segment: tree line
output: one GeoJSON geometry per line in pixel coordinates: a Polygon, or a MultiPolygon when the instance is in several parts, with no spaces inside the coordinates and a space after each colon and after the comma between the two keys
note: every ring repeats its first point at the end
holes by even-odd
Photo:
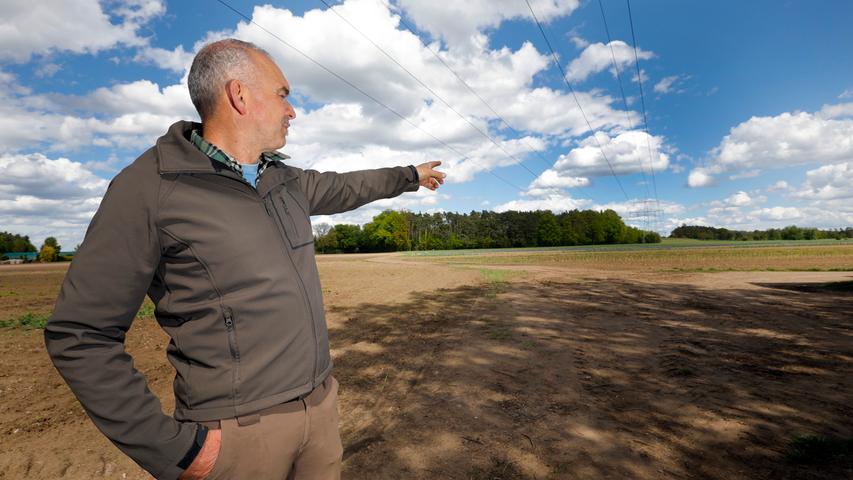
{"type": "Polygon", "coordinates": [[[768,240],[807,240],[830,239],[846,239],[853,238],[853,228],[822,230],[815,228],[805,228],[794,226],[789,226],[779,229],[757,230],[749,231],[731,230],[724,228],[718,228],[706,226],[686,225],[682,224],[671,232],[670,238],[686,238],[702,240],[741,240],[745,241],[768,240]]]}
{"type": "Polygon", "coordinates": [[[2,253],[23,253],[38,252],[35,259],[40,262],[53,262],[70,260],[71,256],[65,256],[61,255],[61,247],[55,237],[47,237],[41,247],[37,250],[35,246],[30,241],[28,236],[23,236],[6,232],[0,232],[0,260],[5,260],[9,258],[2,253]]]}
{"type": "Polygon", "coordinates": [[[484,211],[473,211],[467,214],[447,212],[435,213],[416,213],[405,211],[385,210],[363,226],[342,224],[335,225],[321,224],[316,227],[315,248],[318,253],[386,252],[391,251],[527,247],[635,243],[657,243],[661,241],[660,234],[627,226],[615,211],[574,210],[558,214],[548,210],[527,212],[513,211],[500,212],[484,211]]]}
{"type": "Polygon", "coordinates": [[[0,233],[0,254],[9,252],[14,253],[37,252],[36,247],[31,242],[28,236],[23,236],[4,231],[0,233]]]}

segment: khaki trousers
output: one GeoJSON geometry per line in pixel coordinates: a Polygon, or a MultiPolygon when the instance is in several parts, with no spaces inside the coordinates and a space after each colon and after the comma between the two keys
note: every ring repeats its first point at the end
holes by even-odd
{"type": "Polygon", "coordinates": [[[290,402],[268,410],[259,416],[250,416],[203,423],[213,428],[220,427],[222,431],[220,451],[213,470],[206,480],[339,480],[343,450],[338,428],[339,417],[337,408],[338,382],[330,375],[326,380],[304,399],[290,402]]]}

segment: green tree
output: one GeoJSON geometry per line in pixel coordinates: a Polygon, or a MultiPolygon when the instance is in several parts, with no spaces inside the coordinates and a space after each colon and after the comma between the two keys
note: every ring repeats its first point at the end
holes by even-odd
{"type": "Polygon", "coordinates": [[[340,249],[336,228],[332,227],[323,233],[318,232],[318,235],[315,240],[315,248],[317,252],[324,253],[331,253],[339,251],[340,249]]]}
{"type": "Polygon", "coordinates": [[[351,253],[363,250],[361,243],[361,238],[362,234],[361,229],[358,225],[339,224],[333,227],[337,238],[338,248],[344,252],[351,253]]]}
{"type": "Polygon", "coordinates": [[[404,212],[400,212],[391,210],[386,210],[378,215],[369,223],[365,225],[363,230],[369,249],[373,251],[392,251],[407,250],[411,249],[411,242],[408,216],[404,212]]]}
{"type": "Polygon", "coordinates": [[[537,244],[544,246],[556,246],[561,244],[562,237],[559,223],[556,216],[550,211],[546,211],[542,212],[539,212],[539,218],[537,228],[537,244]]]}

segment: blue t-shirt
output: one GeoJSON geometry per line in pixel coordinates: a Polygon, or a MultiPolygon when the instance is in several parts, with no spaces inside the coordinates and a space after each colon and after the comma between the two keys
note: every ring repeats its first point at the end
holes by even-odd
{"type": "Polygon", "coordinates": [[[258,174],[258,169],[259,163],[254,163],[252,164],[240,164],[242,171],[243,176],[249,184],[255,188],[258,174]]]}

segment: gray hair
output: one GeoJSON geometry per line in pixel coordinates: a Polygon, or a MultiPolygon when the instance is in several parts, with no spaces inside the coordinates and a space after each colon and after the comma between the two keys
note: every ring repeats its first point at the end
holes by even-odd
{"type": "Polygon", "coordinates": [[[203,121],[214,113],[221,90],[229,80],[236,79],[250,83],[254,80],[255,70],[251,62],[250,52],[254,51],[265,55],[270,58],[269,53],[252,43],[229,38],[205,45],[196,55],[191,66],[188,77],[188,87],[191,100],[203,121]]]}

